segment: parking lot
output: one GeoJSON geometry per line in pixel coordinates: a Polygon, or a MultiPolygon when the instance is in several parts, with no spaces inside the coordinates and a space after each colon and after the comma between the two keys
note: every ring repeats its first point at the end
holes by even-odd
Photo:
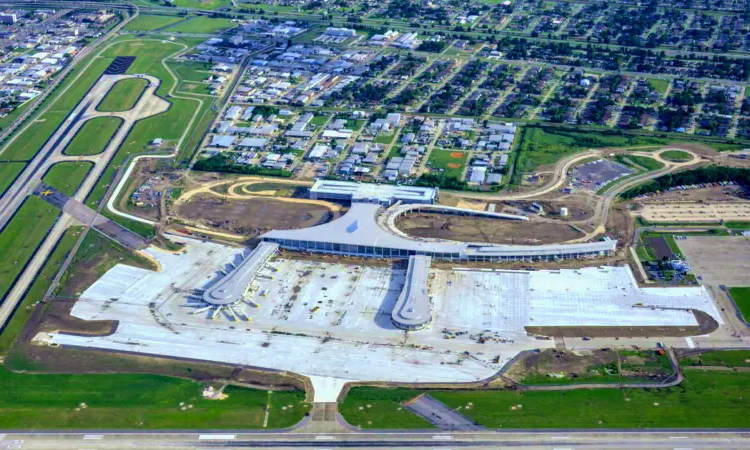
{"type": "Polygon", "coordinates": [[[675,241],[686,258],[693,271],[703,284],[735,286],[742,286],[750,283],[750,237],[736,236],[719,237],[715,236],[688,236],[687,239],[675,241]]]}
{"type": "Polygon", "coordinates": [[[627,176],[635,172],[629,168],[610,160],[600,159],[595,161],[589,162],[576,167],[573,171],[573,180],[571,183],[574,187],[588,189],[594,191],[598,190],[607,184],[624,176],[627,176]]]}

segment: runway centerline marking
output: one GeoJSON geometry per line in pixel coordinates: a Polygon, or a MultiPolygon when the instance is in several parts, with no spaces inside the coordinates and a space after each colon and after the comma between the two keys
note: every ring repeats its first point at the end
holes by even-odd
{"type": "Polygon", "coordinates": [[[452,436],[448,435],[436,435],[432,437],[432,439],[437,440],[451,440],[452,438],[452,436]]]}
{"type": "Polygon", "coordinates": [[[332,436],[315,436],[315,440],[331,440],[335,438],[332,436]]]}
{"type": "Polygon", "coordinates": [[[85,440],[98,440],[103,439],[104,436],[102,435],[84,435],[83,438],[85,440]]]}

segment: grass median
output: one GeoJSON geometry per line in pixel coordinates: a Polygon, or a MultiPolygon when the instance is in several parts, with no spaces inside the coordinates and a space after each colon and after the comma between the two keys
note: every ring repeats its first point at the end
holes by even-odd
{"type": "Polygon", "coordinates": [[[128,78],[117,81],[95,109],[101,112],[122,112],[131,110],[135,105],[146,87],[148,83],[146,79],[140,78],[128,78]]]}

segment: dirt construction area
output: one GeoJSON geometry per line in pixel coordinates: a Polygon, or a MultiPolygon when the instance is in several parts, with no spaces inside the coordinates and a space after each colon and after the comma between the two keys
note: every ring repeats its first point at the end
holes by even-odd
{"type": "Polygon", "coordinates": [[[688,236],[687,239],[675,241],[686,258],[692,269],[701,283],[713,285],[740,286],[747,285],[750,278],[750,237],[738,236],[688,236]]]}
{"type": "Polygon", "coordinates": [[[714,202],[693,202],[681,201],[679,202],[654,202],[644,203],[637,213],[641,217],[650,222],[706,222],[733,221],[743,221],[750,217],[750,201],[714,202]]]}
{"type": "Polygon", "coordinates": [[[334,219],[339,214],[320,204],[289,202],[259,197],[243,200],[229,198],[225,199],[208,195],[199,195],[194,197],[187,203],[177,205],[177,214],[180,219],[185,219],[192,223],[220,229],[235,233],[253,236],[274,229],[292,229],[305,228],[324,223],[334,219]]]}
{"type": "Polygon", "coordinates": [[[583,235],[567,224],[560,223],[506,220],[487,218],[418,213],[400,216],[396,221],[396,226],[410,236],[428,238],[436,238],[468,242],[477,242],[503,244],[544,244],[561,242],[578,238],[583,235]]]}

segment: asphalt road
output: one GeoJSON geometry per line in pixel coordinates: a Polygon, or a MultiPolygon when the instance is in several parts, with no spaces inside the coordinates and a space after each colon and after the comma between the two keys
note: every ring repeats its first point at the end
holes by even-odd
{"type": "Polygon", "coordinates": [[[99,433],[12,433],[0,436],[0,449],[127,449],[131,448],[148,449],[274,448],[279,449],[332,449],[336,448],[357,449],[375,448],[388,449],[420,448],[437,449],[496,449],[503,448],[544,449],[750,449],[750,433],[734,431],[714,431],[700,432],[682,431],[640,432],[616,431],[612,432],[564,430],[560,431],[531,431],[444,433],[433,432],[407,433],[377,432],[326,434],[238,433],[234,432],[186,433],[135,433],[121,434],[99,433]]]}

